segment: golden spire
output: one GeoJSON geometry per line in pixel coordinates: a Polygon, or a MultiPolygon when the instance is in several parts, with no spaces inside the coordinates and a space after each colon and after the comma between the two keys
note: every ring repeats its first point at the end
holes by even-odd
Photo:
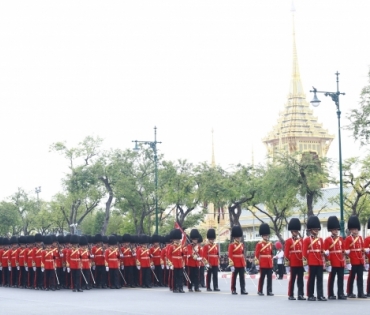
{"type": "Polygon", "coordinates": [[[292,27],[293,31],[293,66],[289,92],[284,109],[279,115],[278,122],[263,140],[267,148],[269,156],[274,157],[280,151],[289,153],[298,152],[314,152],[321,156],[326,156],[328,150],[334,136],[329,134],[318,121],[317,117],[313,116],[313,112],[309,104],[306,99],[302,85],[298,64],[295,33],[294,8],[294,3],[292,3],[292,15],[293,23],[292,27]]]}
{"type": "Polygon", "coordinates": [[[214,135],[213,137],[214,132],[213,127],[211,133],[212,131],[212,155],[211,166],[214,167],[216,166],[215,160],[214,147],[214,135]]]}

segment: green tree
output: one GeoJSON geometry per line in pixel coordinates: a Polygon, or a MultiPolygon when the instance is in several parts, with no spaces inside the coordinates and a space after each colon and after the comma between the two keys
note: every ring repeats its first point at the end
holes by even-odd
{"type": "Polygon", "coordinates": [[[1,202],[0,203],[0,235],[4,236],[8,236],[8,234],[12,234],[12,235],[16,234],[17,228],[21,222],[20,216],[17,208],[14,204],[10,202],[3,201],[1,202]]]}
{"type": "MultiPolygon", "coordinates": [[[[370,84],[362,89],[360,96],[359,108],[351,110],[347,117],[350,120],[351,124],[345,127],[349,130],[352,131],[354,139],[360,142],[360,145],[363,146],[369,144],[370,138],[370,84]]],[[[370,70],[368,74],[369,78],[369,84],[370,82],[370,70]]]]}

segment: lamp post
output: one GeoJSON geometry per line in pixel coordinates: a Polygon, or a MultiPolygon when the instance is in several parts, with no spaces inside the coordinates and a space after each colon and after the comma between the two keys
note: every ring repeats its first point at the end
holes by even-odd
{"type": "Polygon", "coordinates": [[[37,200],[39,211],[40,209],[39,194],[41,191],[41,186],[35,188],[35,192],[37,195],[37,200]]]}
{"type": "Polygon", "coordinates": [[[158,182],[158,169],[157,148],[157,144],[158,144],[162,143],[157,141],[157,127],[154,127],[154,141],[144,141],[134,140],[135,144],[134,150],[139,150],[138,143],[142,143],[148,145],[152,148],[154,154],[155,174],[155,206],[156,226],[155,233],[158,234],[158,198],[157,194],[158,182]]]}
{"type": "Polygon", "coordinates": [[[325,96],[330,96],[334,102],[336,106],[337,111],[338,127],[338,132],[339,154],[339,168],[340,190],[340,222],[341,236],[344,237],[344,217],[343,196],[343,192],[342,169],[342,161],[341,138],[341,132],[340,119],[341,113],[339,103],[339,95],[344,95],[346,94],[339,91],[339,74],[338,70],[335,74],[336,75],[337,91],[335,92],[317,91],[317,89],[313,87],[313,90],[310,90],[311,93],[314,93],[314,97],[310,103],[315,107],[319,106],[321,101],[317,97],[317,93],[324,93],[325,96]]]}

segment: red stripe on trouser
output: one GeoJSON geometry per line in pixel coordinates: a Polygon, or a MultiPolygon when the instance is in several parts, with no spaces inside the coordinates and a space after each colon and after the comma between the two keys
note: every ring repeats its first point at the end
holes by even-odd
{"type": "Polygon", "coordinates": [[[308,275],[308,280],[306,286],[306,294],[309,298],[310,297],[309,292],[310,294],[309,290],[310,276],[310,271],[308,275]]]}
{"type": "Polygon", "coordinates": [[[367,284],[367,294],[369,294],[370,292],[370,271],[368,271],[367,284]]]}
{"type": "Polygon", "coordinates": [[[258,292],[262,292],[262,288],[263,290],[262,286],[262,282],[261,267],[259,271],[260,276],[258,284],[258,292]]]}
{"type": "Polygon", "coordinates": [[[139,284],[142,285],[142,271],[140,268],[139,273],[139,284]]]}
{"type": "Polygon", "coordinates": [[[236,281],[235,272],[232,272],[231,291],[237,290],[236,289],[236,283],[235,283],[236,281]]]}
{"type": "Polygon", "coordinates": [[[350,291],[350,280],[352,272],[352,270],[350,270],[349,276],[347,282],[347,294],[353,293],[351,292],[350,291]]]}
{"type": "Polygon", "coordinates": [[[329,272],[327,287],[328,296],[334,295],[332,291],[330,289],[330,284],[332,276],[332,272],[329,272]]]}
{"type": "Polygon", "coordinates": [[[292,287],[292,277],[293,279],[292,273],[290,273],[290,277],[288,285],[288,296],[293,296],[293,291],[291,285],[292,287]]]}

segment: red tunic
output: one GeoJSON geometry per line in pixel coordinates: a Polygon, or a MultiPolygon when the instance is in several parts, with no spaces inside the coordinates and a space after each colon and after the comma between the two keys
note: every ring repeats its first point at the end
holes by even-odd
{"type": "Polygon", "coordinates": [[[10,266],[10,256],[11,258],[10,253],[11,255],[10,249],[4,249],[2,255],[1,261],[2,265],[3,268],[7,268],[6,267],[10,266]]]}
{"type": "Polygon", "coordinates": [[[67,263],[67,267],[69,267],[72,269],[80,269],[81,267],[81,250],[78,248],[72,248],[67,251],[67,260],[66,258],[67,263]]]}
{"type": "Polygon", "coordinates": [[[45,269],[46,270],[50,270],[54,269],[54,249],[46,249],[41,252],[42,259],[42,264],[45,269]]]}
{"type": "Polygon", "coordinates": [[[59,250],[56,248],[53,249],[54,251],[55,267],[58,268],[64,267],[63,266],[63,259],[60,255],[59,250]]]}
{"type": "Polygon", "coordinates": [[[34,254],[34,258],[33,265],[37,267],[41,267],[42,253],[42,248],[36,248],[34,254]]]}
{"type": "Polygon", "coordinates": [[[94,262],[96,266],[105,266],[105,256],[103,254],[103,248],[101,247],[94,246],[92,249],[92,255],[94,255],[94,262]]]}
{"type": "Polygon", "coordinates": [[[344,267],[345,265],[345,259],[344,254],[343,241],[342,237],[339,236],[334,239],[331,235],[325,239],[324,243],[324,247],[325,251],[329,251],[329,253],[328,260],[329,260],[332,267],[344,267]]]}
{"type": "Polygon", "coordinates": [[[161,265],[161,248],[158,246],[154,246],[150,248],[150,256],[154,265],[157,266],[161,265]]]}
{"type": "MultiPolygon", "coordinates": [[[[370,236],[369,236],[365,238],[364,243],[364,249],[368,248],[369,250],[370,248],[370,236]]],[[[366,258],[367,256],[368,262],[366,263],[369,263],[370,259],[370,250],[367,254],[365,253],[366,258]]],[[[369,275],[370,277],[370,272],[369,275]]]]}
{"type": "Polygon", "coordinates": [[[119,268],[119,261],[120,255],[118,249],[116,248],[109,247],[109,248],[105,250],[105,260],[107,263],[109,268],[115,269],[119,268]]]}
{"type": "Polygon", "coordinates": [[[18,265],[22,267],[27,266],[27,259],[28,249],[26,248],[20,248],[19,254],[18,265]]]}
{"type": "Polygon", "coordinates": [[[345,239],[345,243],[344,246],[345,250],[350,250],[350,252],[348,256],[352,265],[363,265],[364,263],[364,257],[363,252],[364,248],[364,244],[363,240],[361,236],[354,237],[351,235],[345,239]]]}
{"type": "Polygon", "coordinates": [[[302,250],[303,259],[307,259],[307,264],[313,266],[318,266],[323,265],[323,257],[324,243],[322,239],[323,238],[315,238],[311,236],[304,238],[303,245],[303,252],[302,250]]]}
{"type": "Polygon", "coordinates": [[[203,248],[203,258],[207,260],[208,264],[211,266],[219,266],[219,259],[218,246],[216,243],[212,244],[208,243],[203,248]]]}
{"type": "Polygon", "coordinates": [[[175,268],[183,268],[184,264],[183,257],[183,249],[181,244],[175,245],[177,244],[173,244],[168,246],[167,257],[170,265],[171,265],[175,268]]]}
{"type": "Polygon", "coordinates": [[[272,254],[272,243],[270,242],[266,242],[264,239],[256,244],[255,253],[256,266],[259,262],[260,268],[271,268],[273,267],[272,254]]]}
{"type": "Polygon", "coordinates": [[[33,263],[35,259],[34,256],[35,258],[35,253],[37,249],[34,247],[28,249],[27,262],[27,266],[31,268],[33,265],[33,263]]]}
{"type": "Polygon", "coordinates": [[[162,247],[161,254],[161,265],[162,265],[166,266],[167,264],[167,249],[168,245],[166,245],[163,249],[162,247]]]}
{"type": "Polygon", "coordinates": [[[10,250],[11,262],[11,267],[16,267],[18,266],[19,254],[19,248],[15,248],[17,249],[12,249],[10,250]]]}
{"type": "Polygon", "coordinates": [[[238,268],[245,267],[246,265],[244,254],[244,248],[243,243],[238,242],[234,242],[229,245],[228,249],[229,265],[238,268]]]}
{"type": "Polygon", "coordinates": [[[201,258],[201,252],[200,247],[197,243],[194,247],[193,244],[188,244],[187,247],[187,254],[186,252],[187,258],[187,266],[192,267],[198,267],[200,264],[198,258],[201,258]]]}
{"type": "Polygon", "coordinates": [[[81,249],[81,257],[80,255],[81,259],[82,269],[90,269],[90,254],[88,250],[86,249],[81,249]]]}
{"type": "Polygon", "coordinates": [[[285,264],[286,266],[295,267],[302,267],[303,265],[302,257],[303,239],[299,238],[295,240],[292,238],[290,238],[286,240],[284,250],[285,264]]]}
{"type": "MultiPolygon", "coordinates": [[[[0,248],[0,268],[2,265],[2,258],[4,250],[0,248]]],[[[2,280],[3,279],[0,279],[0,283],[2,280]]]]}
{"type": "Polygon", "coordinates": [[[130,247],[128,246],[126,247],[122,247],[121,250],[123,254],[123,264],[125,267],[134,266],[136,265],[135,258],[132,254],[132,251],[130,247]]]}
{"type": "Polygon", "coordinates": [[[137,265],[146,268],[144,267],[149,267],[151,266],[151,262],[149,250],[148,248],[140,247],[137,251],[136,253],[137,265]]]}

